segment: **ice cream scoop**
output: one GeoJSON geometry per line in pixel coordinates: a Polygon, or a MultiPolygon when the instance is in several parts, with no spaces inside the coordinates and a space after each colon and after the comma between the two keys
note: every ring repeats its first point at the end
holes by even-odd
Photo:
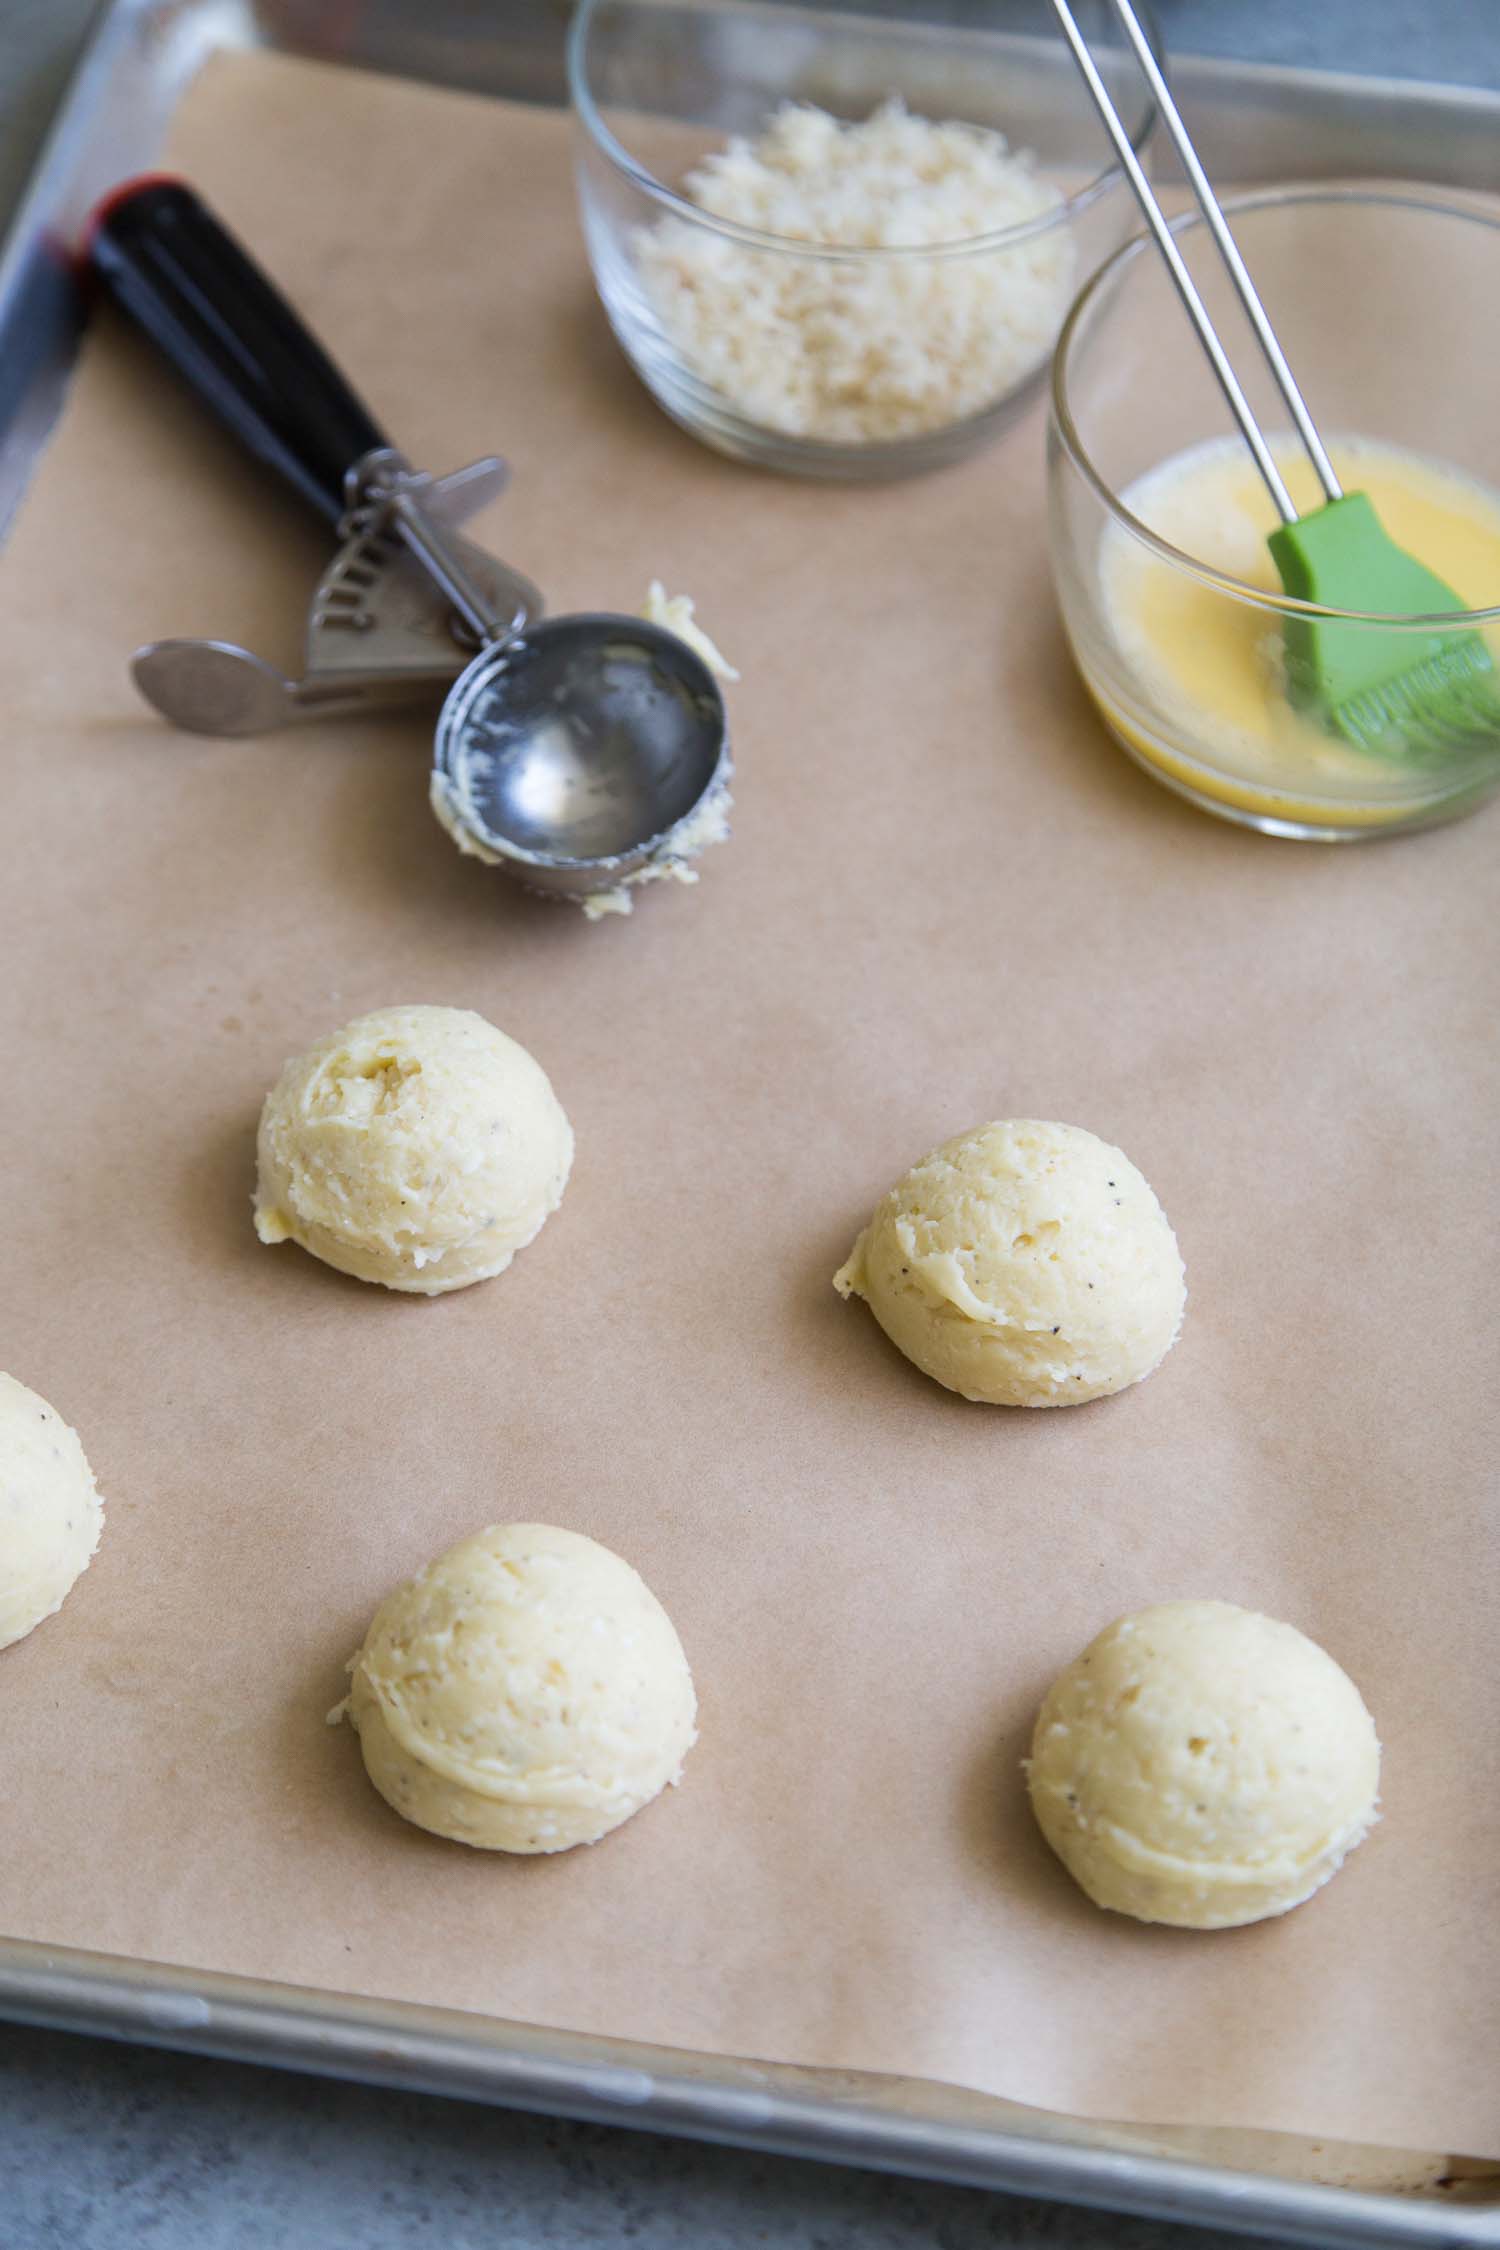
{"type": "Polygon", "coordinates": [[[374,706],[421,688],[448,690],[437,729],[435,774],[452,784],[439,809],[458,840],[532,889],[582,896],[615,890],[626,876],[680,847],[680,831],[725,783],[730,755],[724,704],[710,666],[678,636],[638,619],[594,612],[539,623],[543,599],[529,581],[455,534],[450,524],[496,490],[503,468],[491,457],[441,480],[419,473],[393,446],[287,301],[189,186],[157,175],[116,190],[93,219],[88,242],[93,265],[117,302],[245,444],[336,526],[342,544],[313,601],[307,674],[295,682],[232,642],[162,641],[137,653],[134,670],[143,693],[167,717],[198,732],[244,734],[316,711],[374,706]]]}

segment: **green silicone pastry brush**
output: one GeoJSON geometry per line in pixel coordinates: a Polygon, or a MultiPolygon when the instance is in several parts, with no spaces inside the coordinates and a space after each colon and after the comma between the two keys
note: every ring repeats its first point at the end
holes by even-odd
{"type": "MultiPolygon", "coordinates": [[[[1488,736],[1500,747],[1500,687],[1489,648],[1474,630],[1394,629],[1314,614],[1288,617],[1283,633],[1288,698],[1332,732],[1362,749],[1431,754],[1488,736]]],[[[1389,537],[1365,493],[1339,495],[1311,514],[1288,521],[1269,535],[1268,544],[1287,595],[1323,608],[1411,618],[1437,618],[1464,608],[1455,591],[1389,537]]]]}
{"type": "Polygon", "coordinates": [[[1304,516],[1298,512],[1067,1],[1051,0],[1056,16],[1206,355],[1283,521],[1267,542],[1287,595],[1316,607],[1287,616],[1283,637],[1288,700],[1336,736],[1364,750],[1391,756],[1432,756],[1489,745],[1500,756],[1500,679],[1487,644],[1475,630],[1443,624],[1465,606],[1453,589],[1389,537],[1366,494],[1344,493],[1131,1],[1112,1],[1264,357],[1324,491],[1327,504],[1304,516]]]}

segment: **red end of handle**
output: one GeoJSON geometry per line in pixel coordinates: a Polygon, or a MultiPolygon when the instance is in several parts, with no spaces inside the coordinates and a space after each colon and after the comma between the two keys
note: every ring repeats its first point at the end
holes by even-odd
{"type": "Polygon", "coordinates": [[[133,175],[107,191],[89,212],[80,230],[75,255],[80,272],[86,271],[91,262],[94,244],[101,229],[117,210],[143,191],[154,187],[186,185],[180,176],[166,171],[156,170],[133,175]]]}
{"type": "Polygon", "coordinates": [[[115,302],[260,462],[283,475],[330,524],[342,519],[348,469],[387,442],[366,408],[273,282],[186,181],[159,174],[126,180],[101,199],[84,234],[90,277],[101,281],[115,302]]]}

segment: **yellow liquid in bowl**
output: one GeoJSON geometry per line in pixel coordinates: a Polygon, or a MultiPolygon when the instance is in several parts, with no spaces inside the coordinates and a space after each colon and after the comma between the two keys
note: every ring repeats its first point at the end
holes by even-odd
{"type": "MultiPolygon", "coordinates": [[[[1283,690],[1281,620],[1275,612],[1238,599],[1163,560],[1139,539],[1113,524],[1100,544],[1099,571],[1104,618],[1135,692],[1127,708],[1098,679],[1089,683],[1107,719],[1137,755],[1171,779],[1231,809],[1312,827],[1374,826],[1398,821],[1477,782],[1472,770],[1354,750],[1293,709],[1283,690]]],[[[1329,448],[1344,489],[1368,493],[1388,534],[1451,585],[1467,608],[1500,607],[1500,497],[1445,465],[1370,441],[1347,440],[1329,448]]],[[[1265,539],[1280,518],[1242,442],[1229,437],[1192,448],[1150,471],[1122,496],[1125,507],[1161,539],[1217,571],[1273,595],[1281,588],[1265,539]]],[[[1272,448],[1298,509],[1311,513],[1324,499],[1306,458],[1289,446],[1272,448]]],[[[1500,668],[1500,630],[1485,633],[1500,668]]]]}

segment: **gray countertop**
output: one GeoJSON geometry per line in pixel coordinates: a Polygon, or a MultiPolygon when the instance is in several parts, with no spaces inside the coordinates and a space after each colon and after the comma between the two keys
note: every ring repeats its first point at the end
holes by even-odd
{"type": "MultiPolygon", "coordinates": [[[[1227,2239],[1204,2232],[543,2120],[0,2026],[0,2240],[7,2250],[284,2250],[390,2250],[415,2238],[462,2250],[502,2244],[528,2250],[575,2250],[623,2243],[742,2250],[767,2242],[785,2250],[988,2250],[988,2245],[1057,2245],[1059,2250],[1208,2250],[1227,2239]]],[[[1169,38],[1177,47],[1291,63],[1500,85],[1500,7],[1495,0],[1156,0],[1169,38]]],[[[53,109],[90,11],[89,0],[0,0],[0,214],[9,208],[53,109]]]]}

